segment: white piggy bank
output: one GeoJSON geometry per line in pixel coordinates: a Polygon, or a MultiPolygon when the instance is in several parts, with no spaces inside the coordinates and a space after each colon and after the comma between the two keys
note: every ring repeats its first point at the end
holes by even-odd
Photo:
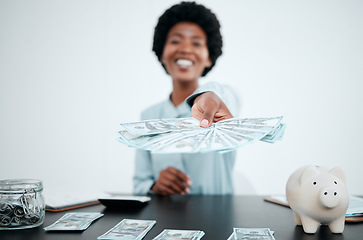
{"type": "Polygon", "coordinates": [[[315,233],[320,225],[321,224],[327,225],[333,233],[341,233],[344,231],[345,215],[349,202],[349,196],[347,191],[345,174],[341,168],[337,167],[330,170],[328,168],[321,166],[305,166],[296,170],[289,178],[286,187],[286,194],[287,200],[293,212],[294,218],[297,225],[302,225],[305,233],[315,233]]]}

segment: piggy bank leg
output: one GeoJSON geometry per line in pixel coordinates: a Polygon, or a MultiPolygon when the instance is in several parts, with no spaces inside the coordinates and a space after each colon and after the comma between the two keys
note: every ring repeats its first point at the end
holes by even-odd
{"type": "Polygon", "coordinates": [[[314,234],[317,230],[320,225],[320,222],[318,222],[309,217],[305,216],[300,216],[303,228],[305,233],[314,234]]]}
{"type": "Polygon", "coordinates": [[[293,214],[296,225],[302,225],[301,220],[297,213],[296,214],[293,210],[293,214]]]}
{"type": "Polygon", "coordinates": [[[328,224],[328,226],[331,231],[331,232],[336,233],[342,233],[344,231],[345,221],[345,216],[343,216],[339,218],[328,224]]]}

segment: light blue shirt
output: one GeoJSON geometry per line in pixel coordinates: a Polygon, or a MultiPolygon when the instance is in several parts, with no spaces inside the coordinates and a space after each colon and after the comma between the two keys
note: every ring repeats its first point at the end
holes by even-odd
{"type": "MultiPolygon", "coordinates": [[[[134,186],[134,193],[143,195],[148,193],[155,182],[158,178],[160,172],[170,166],[175,168],[183,172],[189,176],[192,182],[192,186],[190,186],[190,194],[233,194],[233,188],[232,172],[235,159],[235,151],[223,152],[191,153],[158,154],[143,150],[137,150],[135,163],[134,186]]],[[[176,107],[172,103],[169,98],[167,100],[153,106],[143,111],[141,116],[142,120],[153,119],[174,118],[191,117],[191,108],[186,101],[176,107]]],[[[202,87],[197,89],[189,98],[196,94],[207,91],[213,91],[222,99],[234,117],[238,110],[239,104],[238,99],[232,89],[215,83],[209,83],[202,87]]]]}

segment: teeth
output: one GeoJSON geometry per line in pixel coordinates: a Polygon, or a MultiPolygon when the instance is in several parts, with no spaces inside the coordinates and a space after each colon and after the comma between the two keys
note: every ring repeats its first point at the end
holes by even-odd
{"type": "Polygon", "coordinates": [[[184,59],[178,59],[176,63],[181,66],[186,66],[184,67],[191,66],[193,64],[192,61],[184,59]]]}

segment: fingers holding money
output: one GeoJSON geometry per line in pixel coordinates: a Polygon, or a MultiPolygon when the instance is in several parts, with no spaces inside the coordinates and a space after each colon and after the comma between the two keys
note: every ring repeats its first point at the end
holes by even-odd
{"type": "Polygon", "coordinates": [[[200,120],[200,127],[209,127],[212,123],[231,118],[233,117],[229,110],[222,100],[213,92],[206,92],[197,97],[194,102],[191,112],[193,117],[200,120]]]}
{"type": "Polygon", "coordinates": [[[172,167],[169,167],[161,171],[158,179],[152,188],[153,191],[158,194],[162,195],[166,195],[170,194],[174,195],[183,194],[189,193],[189,187],[192,183],[188,175],[172,167]]]}

